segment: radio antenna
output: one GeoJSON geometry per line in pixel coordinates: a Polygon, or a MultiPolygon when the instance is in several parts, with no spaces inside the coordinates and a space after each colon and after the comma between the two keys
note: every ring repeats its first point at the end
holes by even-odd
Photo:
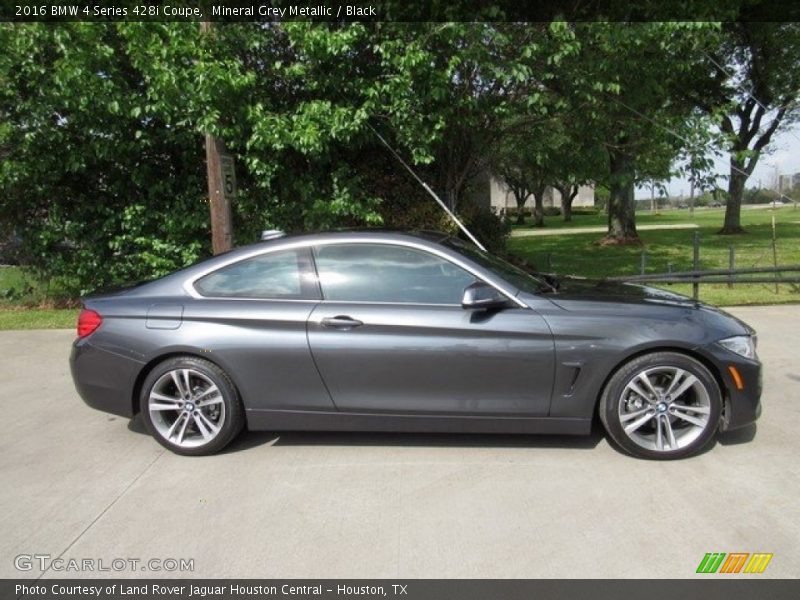
{"type": "Polygon", "coordinates": [[[439,197],[428,184],[424,182],[381,135],[367,122],[367,126],[390,152],[405,168],[434,199],[450,218],[471,241],[481,250],[486,251],[486,249],[439,197]]]}

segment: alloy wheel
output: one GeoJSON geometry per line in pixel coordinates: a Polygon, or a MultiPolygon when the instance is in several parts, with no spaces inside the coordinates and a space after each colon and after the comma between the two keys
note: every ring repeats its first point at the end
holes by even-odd
{"type": "Polygon", "coordinates": [[[710,426],[712,409],[709,391],[699,378],[687,370],[674,366],[657,366],[644,369],[635,374],[624,387],[618,401],[618,413],[619,421],[626,436],[641,448],[657,452],[670,452],[686,448],[706,432],[710,426]]]}
{"type": "Polygon", "coordinates": [[[147,407],[151,421],[157,433],[165,440],[182,448],[196,448],[208,444],[217,437],[225,422],[226,416],[224,399],[221,390],[210,378],[198,370],[190,368],[178,368],[166,372],[157,379],[149,393],[147,407]]]}

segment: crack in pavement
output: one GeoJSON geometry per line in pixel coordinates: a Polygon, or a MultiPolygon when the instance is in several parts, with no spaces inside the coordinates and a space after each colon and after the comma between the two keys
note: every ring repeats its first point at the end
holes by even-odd
{"type": "Polygon", "coordinates": [[[134,484],[142,478],[165,453],[167,449],[162,449],[156,456],[108,505],[80,532],[56,558],[50,561],[47,567],[34,581],[38,581],[51,570],[53,562],[63,557],[102,517],[129,491],[134,484]]]}

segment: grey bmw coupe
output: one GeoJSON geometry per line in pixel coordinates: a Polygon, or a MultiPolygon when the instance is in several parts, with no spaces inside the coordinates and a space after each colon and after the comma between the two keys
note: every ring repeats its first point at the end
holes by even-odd
{"type": "Polygon", "coordinates": [[[71,356],[71,369],[78,394],[92,407],[129,418],[141,412],[145,426],[157,441],[178,454],[199,455],[218,452],[243,430],[331,430],[588,434],[597,414],[612,441],[633,456],[660,459],[682,458],[699,452],[718,432],[754,423],[760,413],[761,367],[755,352],[755,331],[734,317],[680,295],[638,285],[583,280],[531,274],[446,234],[363,231],[281,236],[221,255],[134,288],[85,299],[71,356]]]}

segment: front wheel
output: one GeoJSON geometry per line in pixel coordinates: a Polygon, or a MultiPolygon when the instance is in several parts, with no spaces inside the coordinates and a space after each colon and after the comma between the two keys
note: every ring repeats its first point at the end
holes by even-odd
{"type": "Polygon", "coordinates": [[[625,451],[637,457],[656,459],[672,459],[683,458],[698,453],[713,439],[720,419],[722,399],[719,387],[713,376],[703,364],[691,357],[673,352],[657,352],[636,358],[623,365],[611,378],[604,389],[599,406],[600,417],[611,439],[625,451]]]}
{"type": "Polygon", "coordinates": [[[160,444],[178,454],[189,455],[205,455],[217,452],[226,446],[242,430],[244,423],[243,407],[233,383],[222,369],[209,361],[189,356],[170,359],[160,364],[149,373],[143,384],[140,400],[141,410],[146,428],[160,444]]]}

